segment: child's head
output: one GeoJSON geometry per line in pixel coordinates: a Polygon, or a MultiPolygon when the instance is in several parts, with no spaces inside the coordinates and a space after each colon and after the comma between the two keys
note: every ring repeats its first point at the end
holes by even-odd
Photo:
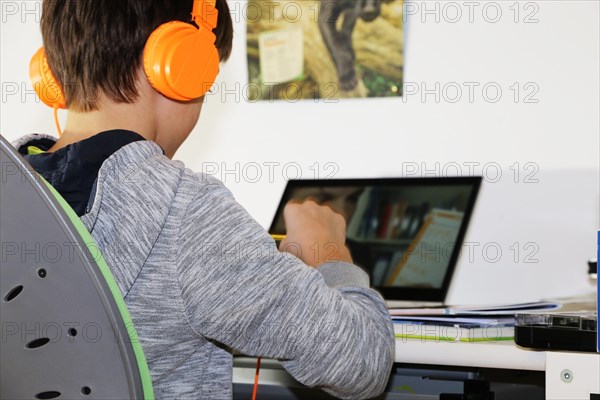
{"type": "MultiPolygon", "coordinates": [[[[98,100],[101,95],[116,103],[134,103],[138,96],[137,81],[142,64],[142,58],[144,47],[149,36],[158,26],[166,22],[178,20],[191,23],[190,17],[194,0],[44,0],[42,9],[41,28],[46,56],[53,73],[63,89],[68,107],[78,111],[92,111],[98,108],[98,100]]],[[[232,23],[226,0],[216,0],[216,7],[219,11],[215,43],[222,61],[226,60],[230,55],[232,38],[232,23]]]]}

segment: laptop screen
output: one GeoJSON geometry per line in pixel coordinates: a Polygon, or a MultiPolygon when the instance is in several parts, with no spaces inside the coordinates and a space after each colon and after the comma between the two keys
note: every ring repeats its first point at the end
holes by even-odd
{"type": "Polygon", "coordinates": [[[347,242],[355,263],[365,269],[370,275],[371,285],[381,291],[387,300],[407,300],[444,301],[481,182],[481,177],[449,177],[443,178],[341,179],[331,180],[292,180],[288,183],[270,229],[271,234],[286,234],[282,210],[290,199],[301,200],[311,199],[320,204],[327,205],[344,216],[347,224],[347,242]]]}

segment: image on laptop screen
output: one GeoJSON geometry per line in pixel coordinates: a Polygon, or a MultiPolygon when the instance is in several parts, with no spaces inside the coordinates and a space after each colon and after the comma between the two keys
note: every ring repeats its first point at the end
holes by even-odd
{"type": "Polygon", "coordinates": [[[442,301],[448,288],[481,181],[480,177],[453,178],[422,178],[323,180],[295,180],[289,181],[270,229],[271,234],[286,234],[282,210],[290,199],[302,200],[311,199],[320,204],[327,205],[344,216],[347,224],[347,242],[355,263],[370,273],[371,285],[382,291],[387,298],[402,300],[423,300],[442,301]]]}

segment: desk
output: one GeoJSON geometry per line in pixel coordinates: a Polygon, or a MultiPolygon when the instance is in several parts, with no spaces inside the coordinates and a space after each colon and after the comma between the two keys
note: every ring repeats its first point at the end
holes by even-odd
{"type": "Polygon", "coordinates": [[[546,400],[590,399],[589,393],[600,393],[600,354],[572,352],[542,351],[532,350],[519,347],[512,341],[467,343],[461,342],[437,342],[433,341],[397,339],[396,344],[396,362],[404,363],[487,368],[517,370],[541,371],[545,373],[546,400]]]}
{"type": "Polygon", "coordinates": [[[520,370],[545,371],[545,352],[530,351],[519,347],[512,341],[484,342],[476,342],[472,343],[436,341],[431,339],[424,340],[414,339],[397,339],[395,361],[400,363],[438,365],[520,370]]]}
{"type": "MultiPolygon", "coordinates": [[[[470,376],[470,371],[485,369],[489,371],[504,371],[526,376],[528,370],[541,386],[541,393],[545,391],[545,400],[590,400],[589,393],[600,393],[600,354],[569,352],[556,352],[529,350],[516,346],[513,341],[467,343],[463,342],[437,342],[432,340],[404,339],[397,339],[396,346],[395,366],[405,371],[416,369],[435,371],[440,367],[447,373],[454,369],[462,371],[463,376],[470,376]]],[[[259,392],[264,395],[266,387],[278,387],[273,396],[258,396],[262,399],[275,398],[320,398],[327,399],[331,397],[303,390],[302,385],[297,382],[274,360],[263,360],[260,378],[261,388],[259,392]]],[[[234,362],[233,384],[249,386],[253,383],[254,376],[255,358],[237,357],[234,362]]],[[[381,399],[434,399],[440,396],[424,395],[413,395],[388,393],[381,399]]],[[[515,399],[515,393],[519,393],[518,388],[503,396],[497,392],[496,400],[504,398],[515,399]]],[[[531,395],[526,399],[544,398],[542,393],[537,395],[531,395]]],[[[460,380],[462,375],[457,375],[448,379],[460,380]]],[[[233,390],[239,394],[246,392],[233,390]]]]}

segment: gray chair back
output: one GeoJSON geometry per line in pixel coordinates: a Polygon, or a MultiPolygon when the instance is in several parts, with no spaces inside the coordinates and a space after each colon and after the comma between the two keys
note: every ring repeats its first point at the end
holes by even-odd
{"type": "Polygon", "coordinates": [[[0,343],[0,399],[132,399],[153,398],[150,376],[132,323],[120,293],[108,268],[89,234],[71,208],[29,165],[4,138],[0,135],[0,313],[2,337],[0,343]]]}

